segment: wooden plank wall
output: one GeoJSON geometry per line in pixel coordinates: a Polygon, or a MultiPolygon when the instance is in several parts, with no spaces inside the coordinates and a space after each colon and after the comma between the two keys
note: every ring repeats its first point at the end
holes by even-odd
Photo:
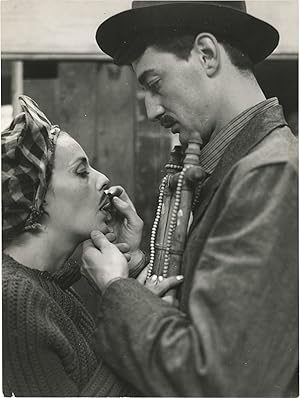
{"type": "Polygon", "coordinates": [[[136,92],[137,101],[136,106],[136,122],[137,124],[136,131],[136,207],[138,212],[144,221],[144,230],[142,244],[142,248],[145,252],[149,252],[150,235],[156,209],[157,205],[158,189],[162,178],[164,174],[164,166],[168,160],[171,147],[171,137],[169,133],[157,123],[151,122],[147,118],[144,102],[144,97],[143,92],[137,89],[136,92]]]}
{"type": "Polygon", "coordinates": [[[95,145],[95,133],[96,123],[95,112],[96,92],[95,88],[96,84],[97,70],[97,65],[93,62],[60,62],[58,68],[59,92],[59,120],[60,126],[72,135],[81,145],[89,157],[91,165],[95,167],[97,163],[97,155],[95,145]]]}
{"type": "Polygon", "coordinates": [[[120,185],[124,186],[133,201],[135,193],[135,153],[134,149],[135,141],[135,120],[134,116],[135,106],[135,97],[132,71],[127,66],[120,68],[112,63],[99,63],[97,66],[97,82],[95,107],[96,125],[95,134],[97,158],[97,168],[109,177],[114,185],[120,185]]]}
{"type": "Polygon", "coordinates": [[[70,133],[83,147],[90,159],[91,165],[107,175],[113,184],[121,184],[125,186],[131,196],[134,196],[134,181],[135,159],[134,153],[135,139],[135,122],[134,118],[135,106],[134,85],[132,83],[133,75],[128,67],[119,68],[109,63],[87,62],[59,62],[57,76],[53,78],[33,79],[35,78],[25,79],[23,92],[35,99],[53,123],[59,124],[61,128],[70,133]]]}
{"type": "Polygon", "coordinates": [[[37,102],[41,108],[45,113],[51,122],[57,124],[60,122],[59,107],[58,103],[59,99],[58,90],[58,79],[49,79],[45,78],[33,79],[29,78],[24,80],[24,94],[29,96],[33,98],[37,102]]]}

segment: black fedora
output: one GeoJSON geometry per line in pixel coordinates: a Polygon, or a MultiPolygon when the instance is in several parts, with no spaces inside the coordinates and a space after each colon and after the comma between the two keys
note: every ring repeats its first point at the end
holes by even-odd
{"type": "Polygon", "coordinates": [[[125,64],[130,63],[125,55],[131,52],[138,38],[140,55],[151,41],[151,34],[161,32],[182,32],[187,30],[196,34],[202,31],[207,31],[235,45],[248,55],[254,64],[263,60],[274,51],[279,41],[279,33],[273,26],[257,18],[247,14],[245,1],[200,1],[178,2],[149,2],[141,2],[143,6],[124,11],[109,18],[98,27],[96,34],[96,40],[101,50],[112,57],[117,64],[125,64]]]}

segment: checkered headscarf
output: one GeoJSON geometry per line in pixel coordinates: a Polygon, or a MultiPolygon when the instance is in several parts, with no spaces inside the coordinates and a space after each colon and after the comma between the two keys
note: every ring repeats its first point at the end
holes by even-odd
{"type": "Polygon", "coordinates": [[[34,229],[39,226],[39,219],[43,212],[42,207],[51,174],[53,163],[54,149],[60,130],[57,126],[53,126],[35,102],[29,97],[23,95],[18,98],[23,112],[15,117],[8,129],[4,130],[1,135],[2,141],[2,195],[3,233],[7,236],[12,236],[25,230],[34,229]]]}

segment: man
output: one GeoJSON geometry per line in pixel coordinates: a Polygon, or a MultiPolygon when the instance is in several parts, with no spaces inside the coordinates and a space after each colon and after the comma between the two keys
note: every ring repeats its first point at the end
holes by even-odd
{"type": "Polygon", "coordinates": [[[266,99],[253,74],[252,67],[270,54],[278,44],[278,33],[272,26],[247,14],[244,1],[220,2],[215,1],[189,4],[168,4],[134,9],[114,16],[103,23],[97,31],[97,43],[119,64],[131,64],[145,92],[145,103],[148,117],[179,134],[181,144],[186,145],[191,135],[199,134],[204,143],[200,163],[208,175],[200,193],[200,200],[195,212],[183,259],[184,280],[179,309],[154,296],[135,281],[127,279],[128,271],[120,253],[100,234],[93,234],[92,239],[98,250],[88,244],[83,257],[86,268],[103,292],[103,301],[97,331],[98,350],[115,371],[147,396],[296,396],[295,384],[298,360],[297,160],[297,143],[288,126],[276,98],[266,99]]]}

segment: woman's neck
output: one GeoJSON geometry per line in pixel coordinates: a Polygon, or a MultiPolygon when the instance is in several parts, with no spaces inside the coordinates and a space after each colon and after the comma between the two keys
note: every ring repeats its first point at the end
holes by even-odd
{"type": "Polygon", "coordinates": [[[58,270],[66,261],[71,255],[77,246],[76,242],[70,240],[65,237],[50,231],[43,231],[35,234],[28,232],[23,233],[4,249],[4,252],[20,263],[31,268],[52,273],[58,270]]]}

